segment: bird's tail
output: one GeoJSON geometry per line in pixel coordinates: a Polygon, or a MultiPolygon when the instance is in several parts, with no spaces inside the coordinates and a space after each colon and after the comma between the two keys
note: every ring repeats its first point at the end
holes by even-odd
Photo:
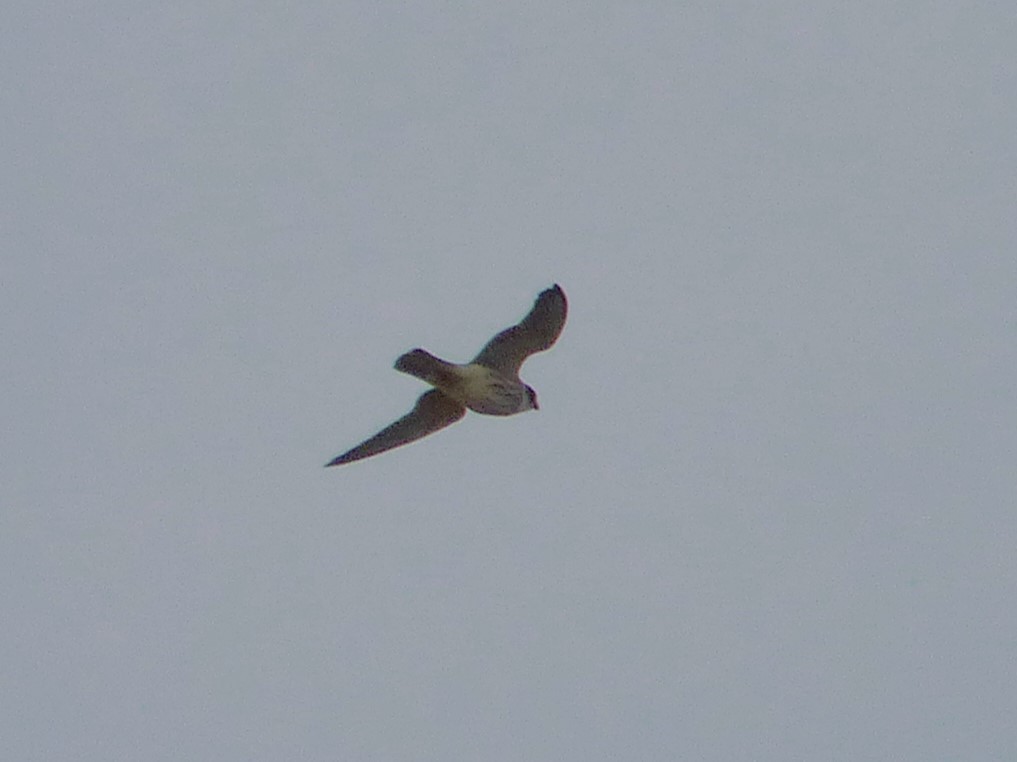
{"type": "Polygon", "coordinates": [[[417,348],[400,356],[395,363],[395,369],[414,376],[436,387],[447,386],[455,382],[454,365],[432,355],[423,349],[417,348]]]}

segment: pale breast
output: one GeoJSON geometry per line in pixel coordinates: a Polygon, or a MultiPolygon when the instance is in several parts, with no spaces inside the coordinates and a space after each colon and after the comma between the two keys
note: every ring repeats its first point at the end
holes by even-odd
{"type": "Polygon", "coordinates": [[[509,378],[487,367],[476,365],[467,365],[459,369],[459,383],[455,396],[465,405],[476,412],[491,415],[510,415],[525,409],[526,393],[524,385],[517,380],[509,378]]]}

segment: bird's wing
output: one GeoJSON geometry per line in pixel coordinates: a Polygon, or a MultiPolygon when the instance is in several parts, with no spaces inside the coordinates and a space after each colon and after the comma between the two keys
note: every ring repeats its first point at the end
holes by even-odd
{"type": "Polygon", "coordinates": [[[464,406],[435,389],[424,393],[418,400],[412,411],[364,442],[329,462],[326,466],[336,466],[369,457],[416,440],[450,425],[464,416],[466,411],[464,406]]]}
{"type": "Polygon", "coordinates": [[[472,362],[500,371],[508,375],[516,375],[527,356],[547,349],[554,344],[564,327],[567,313],[567,302],[563,290],[556,284],[538,296],[532,309],[518,324],[502,331],[489,341],[472,362]]]}

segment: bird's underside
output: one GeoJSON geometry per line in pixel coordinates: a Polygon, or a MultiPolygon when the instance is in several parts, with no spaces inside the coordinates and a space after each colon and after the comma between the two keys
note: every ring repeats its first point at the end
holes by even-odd
{"type": "Polygon", "coordinates": [[[470,364],[458,365],[442,360],[421,349],[415,349],[399,357],[394,368],[420,378],[435,387],[422,395],[409,413],[364,442],[329,462],[327,466],[341,465],[372,456],[416,440],[450,425],[464,416],[468,408],[480,413],[503,416],[538,408],[535,392],[518,378],[520,366],[530,355],[550,348],[560,335],[567,316],[567,300],[561,288],[556,284],[540,294],[531,310],[523,320],[493,337],[470,364]]]}

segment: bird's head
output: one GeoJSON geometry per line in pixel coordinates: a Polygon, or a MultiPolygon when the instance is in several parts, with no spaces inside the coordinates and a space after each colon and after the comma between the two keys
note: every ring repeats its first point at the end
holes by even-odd
{"type": "Polygon", "coordinates": [[[535,390],[526,384],[527,406],[523,409],[528,409],[539,410],[539,406],[535,390]]]}

